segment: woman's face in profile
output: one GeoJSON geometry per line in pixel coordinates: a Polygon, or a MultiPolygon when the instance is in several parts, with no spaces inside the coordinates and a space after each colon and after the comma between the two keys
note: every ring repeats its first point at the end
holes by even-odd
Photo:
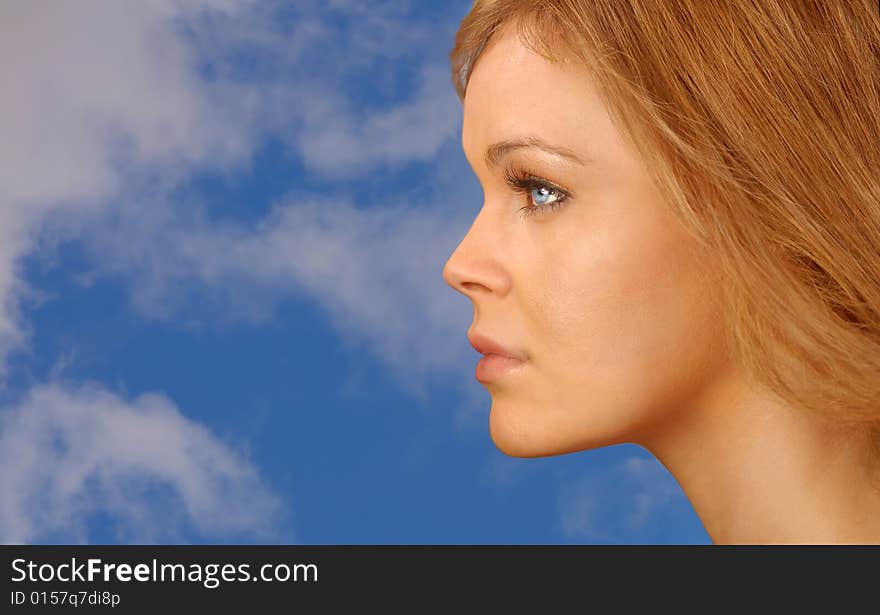
{"type": "Polygon", "coordinates": [[[708,395],[722,364],[720,323],[710,301],[713,291],[704,280],[691,242],[662,203],[637,155],[627,146],[600,101],[585,70],[572,61],[553,64],[523,46],[512,28],[498,30],[474,67],[463,105],[462,147],[484,190],[483,207],[443,270],[445,281],[472,301],[475,315],[468,334],[486,336],[524,358],[522,364],[480,379],[491,394],[490,431],[497,448],[510,455],[526,457],[559,454],[624,442],[639,442],[679,413],[699,405],[698,396],[708,395]],[[528,143],[544,143],[560,152],[547,151],[528,143]]]}

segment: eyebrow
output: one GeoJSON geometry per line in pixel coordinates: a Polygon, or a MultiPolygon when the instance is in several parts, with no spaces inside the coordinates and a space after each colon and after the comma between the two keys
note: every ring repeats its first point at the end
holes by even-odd
{"type": "Polygon", "coordinates": [[[501,159],[514,150],[526,148],[535,149],[539,149],[551,154],[567,159],[572,162],[585,166],[587,162],[570,149],[563,147],[551,145],[539,137],[532,136],[524,138],[500,141],[492,145],[486,150],[485,159],[487,167],[493,167],[497,166],[501,159]]]}

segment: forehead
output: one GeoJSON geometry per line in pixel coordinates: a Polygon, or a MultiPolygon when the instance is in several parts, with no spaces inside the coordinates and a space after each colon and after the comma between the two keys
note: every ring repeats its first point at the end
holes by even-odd
{"type": "Polygon", "coordinates": [[[463,103],[462,145],[468,155],[481,156],[489,144],[504,140],[535,136],[576,151],[589,152],[589,135],[594,136],[607,129],[607,117],[594,89],[587,70],[569,56],[562,56],[553,63],[524,45],[513,28],[505,27],[495,34],[477,61],[470,78],[463,103]]]}

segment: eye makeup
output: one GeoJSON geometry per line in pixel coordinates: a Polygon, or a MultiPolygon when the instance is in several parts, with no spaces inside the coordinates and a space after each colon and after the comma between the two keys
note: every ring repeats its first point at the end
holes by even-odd
{"type": "Polygon", "coordinates": [[[505,168],[504,177],[506,184],[516,192],[522,195],[528,203],[517,211],[522,217],[526,218],[536,214],[545,215],[559,209],[565,205],[570,193],[563,188],[530,172],[526,169],[517,165],[510,165],[505,168]]]}

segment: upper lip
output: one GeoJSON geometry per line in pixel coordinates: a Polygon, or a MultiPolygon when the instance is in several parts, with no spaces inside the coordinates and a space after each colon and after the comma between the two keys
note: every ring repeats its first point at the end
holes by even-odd
{"type": "Polygon", "coordinates": [[[481,334],[474,332],[468,332],[468,339],[476,351],[484,355],[491,354],[499,355],[522,360],[525,358],[518,353],[507,348],[498,342],[481,334]]]}

